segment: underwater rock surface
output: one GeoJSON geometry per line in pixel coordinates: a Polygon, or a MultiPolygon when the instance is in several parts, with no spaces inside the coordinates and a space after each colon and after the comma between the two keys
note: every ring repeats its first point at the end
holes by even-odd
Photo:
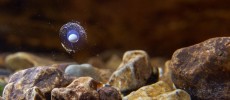
{"type": "MultiPolygon", "coordinates": [[[[17,65],[21,69],[24,63],[27,62],[36,67],[29,68],[16,72],[12,75],[4,74],[3,78],[0,74],[0,82],[4,83],[0,88],[4,88],[2,99],[7,100],[23,99],[24,100],[48,100],[52,99],[55,100],[62,99],[67,100],[72,99],[81,100],[86,99],[107,100],[105,99],[114,100],[119,100],[123,99],[126,100],[141,99],[148,100],[159,99],[188,100],[192,99],[199,100],[213,99],[221,100],[230,99],[230,55],[230,37],[220,37],[216,38],[213,38],[192,46],[179,49],[175,51],[170,61],[161,57],[157,58],[153,57],[150,61],[146,52],[141,50],[126,51],[121,61],[120,56],[116,55],[115,56],[95,57],[90,59],[87,64],[78,64],[71,62],[62,62],[54,61],[53,64],[46,66],[35,66],[45,64],[39,60],[37,62],[37,58],[44,60],[42,57],[34,57],[32,56],[28,58],[24,56],[18,56],[13,59],[11,63],[17,65]],[[16,60],[18,59],[25,59],[23,60],[16,60]],[[37,64],[33,63],[34,60],[37,64]]],[[[3,55],[0,59],[2,71],[5,72],[5,64],[10,64],[5,62],[7,56],[3,55]]]]}
{"type": "Polygon", "coordinates": [[[3,94],[3,96],[4,100],[20,100],[24,99],[29,100],[31,100],[27,98],[33,98],[31,94],[35,94],[36,98],[38,95],[38,97],[43,98],[50,99],[50,94],[52,89],[56,87],[60,87],[68,85],[70,82],[70,80],[66,80],[64,77],[64,76],[61,71],[54,67],[41,66],[43,67],[35,67],[19,71],[15,73],[10,77],[9,82],[4,89],[3,94]]]}
{"type": "Polygon", "coordinates": [[[127,100],[190,100],[190,95],[186,92],[182,90],[178,89],[176,89],[176,90],[172,88],[166,83],[162,81],[160,81],[151,85],[145,86],[144,86],[138,89],[138,90],[131,93],[122,99],[127,100]]]}
{"type": "Polygon", "coordinates": [[[118,88],[123,92],[134,90],[140,88],[140,87],[145,85],[151,76],[155,75],[158,76],[158,72],[156,70],[156,73],[153,73],[153,69],[150,64],[148,56],[146,52],[141,50],[134,50],[132,51],[128,51],[124,54],[122,62],[114,73],[112,74],[108,83],[109,84],[113,86],[118,88]]]}
{"type": "Polygon", "coordinates": [[[28,100],[46,100],[45,96],[44,95],[38,87],[34,86],[34,87],[28,89],[25,94],[26,95],[25,99],[28,100]]]}
{"type": "Polygon", "coordinates": [[[172,79],[177,88],[183,89],[185,90],[191,95],[192,99],[230,99],[230,94],[229,96],[230,90],[230,37],[219,37],[217,38],[213,38],[192,46],[179,49],[175,51],[172,57],[170,67],[172,71],[172,79]]]}
{"type": "Polygon", "coordinates": [[[66,87],[64,88],[54,88],[51,93],[52,97],[51,99],[54,100],[61,100],[59,99],[64,100],[99,100],[99,95],[97,91],[96,91],[99,86],[101,86],[103,85],[98,82],[94,80],[90,77],[81,77],[77,79],[76,79],[70,84],[66,87]]]}
{"type": "Polygon", "coordinates": [[[119,91],[113,87],[109,86],[105,86],[98,89],[99,96],[99,100],[122,100],[122,99],[121,95],[119,91]]]}

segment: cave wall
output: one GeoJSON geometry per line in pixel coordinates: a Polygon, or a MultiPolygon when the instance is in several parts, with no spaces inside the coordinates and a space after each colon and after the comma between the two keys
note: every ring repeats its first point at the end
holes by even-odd
{"type": "Polygon", "coordinates": [[[61,46],[58,34],[60,27],[64,24],[70,21],[79,21],[83,27],[85,27],[88,37],[89,48],[87,52],[93,52],[98,53],[103,51],[116,49],[120,50],[141,49],[146,50],[152,56],[171,56],[174,51],[179,48],[203,41],[209,38],[219,36],[229,36],[230,24],[230,7],[229,5],[230,1],[224,0],[211,0],[207,1],[195,0],[121,0],[73,0],[54,0],[50,1],[44,0],[0,0],[0,44],[1,46],[0,51],[15,51],[19,50],[36,51],[41,51],[48,52],[54,50],[65,52],[61,46]]]}

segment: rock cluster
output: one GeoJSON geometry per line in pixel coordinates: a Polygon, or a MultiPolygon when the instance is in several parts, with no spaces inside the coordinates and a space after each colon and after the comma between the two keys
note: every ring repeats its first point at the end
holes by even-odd
{"type": "Polygon", "coordinates": [[[140,50],[127,51],[121,60],[118,56],[113,56],[104,63],[102,59],[90,60],[91,64],[76,64],[63,63],[61,64],[57,63],[45,66],[37,66],[40,65],[53,63],[41,58],[28,53],[18,53],[6,56],[0,56],[0,65],[5,67],[4,63],[13,71],[20,70],[11,75],[9,79],[5,77],[12,73],[5,74],[6,69],[0,70],[0,87],[5,86],[2,97],[0,99],[9,100],[13,100],[17,99],[24,100],[57,100],[61,99],[66,100],[92,100],[137,100],[141,99],[146,100],[156,100],[160,99],[183,100],[197,99],[202,100],[210,99],[225,100],[230,99],[230,41],[230,37],[220,37],[218,38],[213,38],[192,46],[179,49],[175,51],[171,59],[167,61],[166,59],[156,58],[149,60],[148,54],[144,51],[140,50]]]}
{"type": "Polygon", "coordinates": [[[77,100],[104,100],[108,99],[113,100],[121,100],[121,95],[119,91],[112,87],[107,87],[109,86],[104,87],[102,83],[98,82],[92,78],[90,77],[81,77],[77,78],[77,77],[74,78],[63,73],[56,67],[43,66],[41,67],[35,67],[23,70],[17,72],[11,76],[9,82],[4,89],[3,94],[3,99],[6,100],[14,100],[18,99],[23,100],[59,100],[61,99],[68,100],[72,99],[77,100]]]}
{"type": "Polygon", "coordinates": [[[169,71],[168,67],[164,68],[167,70],[162,73],[166,78],[163,80],[155,83],[158,79],[158,68],[151,65],[148,55],[145,51],[139,50],[135,50],[131,51],[127,51],[124,55],[122,59],[119,60],[119,57],[114,56],[106,63],[97,64],[93,63],[91,64],[98,65],[104,65],[104,67],[95,67],[89,64],[68,64],[70,63],[55,64],[47,66],[37,66],[18,71],[12,75],[11,75],[9,80],[3,91],[3,100],[13,100],[17,99],[30,100],[61,100],[72,100],[70,99],[79,100],[123,100],[121,99],[129,100],[142,98],[143,99],[178,99],[189,100],[190,96],[184,91],[180,89],[176,89],[173,87],[173,83],[169,84],[165,82],[170,82],[169,71]],[[117,69],[115,65],[118,65],[118,62],[121,62],[117,69]],[[116,64],[111,64],[114,60],[116,64]]]}

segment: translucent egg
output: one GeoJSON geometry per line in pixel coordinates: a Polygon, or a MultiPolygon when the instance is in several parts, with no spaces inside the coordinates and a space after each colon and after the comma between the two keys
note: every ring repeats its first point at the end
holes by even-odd
{"type": "Polygon", "coordinates": [[[67,24],[63,25],[60,29],[59,36],[61,40],[61,43],[63,47],[68,53],[72,53],[72,52],[74,53],[84,47],[85,44],[87,40],[87,35],[83,27],[78,24],[80,23],[76,22],[68,22],[67,24]]]}

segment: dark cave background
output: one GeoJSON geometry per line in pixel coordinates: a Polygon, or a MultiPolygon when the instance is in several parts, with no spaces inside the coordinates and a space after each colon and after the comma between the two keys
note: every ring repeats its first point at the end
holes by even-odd
{"type": "Polygon", "coordinates": [[[66,53],[62,46],[58,35],[60,27],[64,24],[70,21],[79,21],[86,30],[88,37],[88,48],[81,51],[75,55],[90,57],[88,56],[94,56],[103,52],[115,50],[122,51],[141,49],[147,51],[151,57],[171,57],[172,53],[177,49],[195,44],[210,38],[222,36],[229,36],[230,28],[230,1],[222,0],[211,0],[207,1],[201,0],[145,0],[143,1],[137,0],[80,0],[14,0],[0,0],[0,52],[13,52],[22,51],[44,53],[49,53],[53,52],[57,53],[66,53]]]}

